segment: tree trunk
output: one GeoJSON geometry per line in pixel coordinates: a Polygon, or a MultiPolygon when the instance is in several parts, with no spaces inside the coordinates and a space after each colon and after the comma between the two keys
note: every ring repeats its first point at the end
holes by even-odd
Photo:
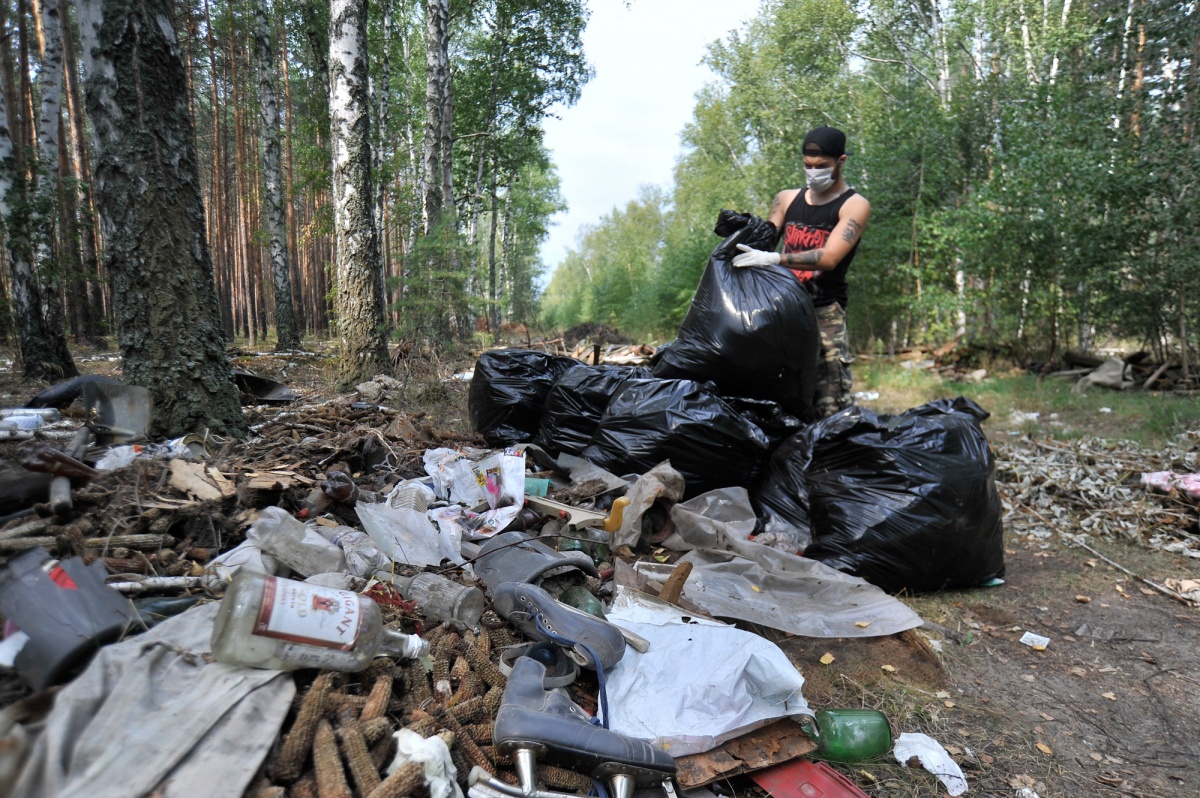
{"type": "Polygon", "coordinates": [[[91,201],[92,179],[86,127],[83,120],[83,106],[76,68],[77,62],[73,39],[75,29],[70,16],[70,4],[63,4],[62,37],[64,61],[70,67],[64,70],[65,94],[68,112],[73,174],[75,181],[75,200],[82,271],[84,275],[89,313],[85,320],[84,340],[93,345],[101,345],[108,319],[109,299],[104,290],[97,252],[97,241],[94,208],[91,201]]]}
{"type": "Polygon", "coordinates": [[[329,42],[330,114],[335,237],[337,249],[337,310],[341,351],[339,384],[344,388],[389,370],[383,309],[383,280],[372,207],[369,119],[368,60],[366,41],[367,0],[332,0],[329,42]]]}
{"type": "Polygon", "coordinates": [[[82,0],[79,4],[88,109],[97,135],[97,203],[104,232],[118,318],[119,340],[127,382],[151,389],[155,403],[153,434],[167,437],[205,429],[224,434],[242,434],[245,427],[224,346],[208,248],[184,70],[176,39],[167,22],[172,18],[170,0],[82,0]]]}
{"type": "Polygon", "coordinates": [[[423,153],[423,172],[424,194],[422,201],[424,231],[427,236],[438,225],[445,201],[443,181],[443,161],[449,161],[449,153],[442,150],[444,140],[443,129],[445,124],[444,115],[450,106],[445,96],[449,89],[449,34],[448,30],[449,0],[426,0],[426,23],[427,43],[426,66],[426,114],[423,153]]]}
{"type": "Polygon", "coordinates": [[[259,0],[256,4],[256,22],[255,48],[259,81],[259,101],[261,113],[262,162],[265,181],[264,210],[276,307],[277,350],[298,349],[300,344],[292,301],[291,279],[284,217],[279,140],[279,124],[276,94],[276,79],[270,35],[267,0],[259,0]]]}
{"type": "MultiPolygon", "coordinates": [[[[30,235],[26,178],[28,168],[24,155],[27,136],[20,131],[28,127],[20,117],[19,109],[26,108],[13,67],[10,38],[0,36],[0,216],[7,226],[5,239],[12,276],[12,301],[23,377],[30,379],[53,381],[76,376],[78,372],[63,340],[62,330],[53,330],[47,326],[42,310],[42,294],[33,267],[30,235]]],[[[9,4],[0,1],[0,28],[5,27],[9,4]]]]}

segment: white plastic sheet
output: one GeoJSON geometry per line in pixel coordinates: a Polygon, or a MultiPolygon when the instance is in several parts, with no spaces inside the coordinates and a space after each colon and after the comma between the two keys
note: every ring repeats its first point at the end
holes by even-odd
{"type": "MultiPolygon", "coordinates": [[[[754,513],[744,488],[726,488],[707,493],[672,508],[671,515],[677,531],[663,543],[668,549],[691,550],[682,559],[693,563],[693,570],[684,587],[683,597],[716,616],[746,621],[809,637],[864,637],[890,635],[921,625],[923,619],[906,605],[865,580],[841,572],[821,563],[748,540],[754,526],[754,513]]],[[[660,571],[663,577],[670,568],[640,562],[639,571],[660,571]]]]}
{"type": "Polygon", "coordinates": [[[205,661],[218,603],[195,607],[141,635],[102,649],[84,673],[57,693],[53,709],[43,722],[26,728],[36,735],[10,798],[126,798],[154,793],[161,798],[204,798],[217,795],[241,795],[249,785],[276,738],[296,690],[290,674],[205,661]]]}
{"type": "Polygon", "coordinates": [[[961,769],[942,745],[927,735],[919,733],[902,733],[894,742],[893,753],[897,761],[906,766],[909,759],[915,756],[919,759],[923,768],[937,777],[951,796],[957,796],[967,792],[968,785],[961,769]]]}
{"type": "Polygon", "coordinates": [[[678,608],[630,590],[619,590],[607,617],[610,621],[651,641],[646,654],[631,648],[606,676],[611,730],[655,742],[677,757],[707,751],[728,740],[780,718],[811,713],[801,691],[805,680],[779,648],[762,637],[710,619],[686,617],[678,608]]]}

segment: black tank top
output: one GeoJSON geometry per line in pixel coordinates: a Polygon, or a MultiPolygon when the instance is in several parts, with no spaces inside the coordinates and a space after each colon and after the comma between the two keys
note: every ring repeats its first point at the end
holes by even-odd
{"type": "MultiPolygon", "coordinates": [[[[808,189],[804,188],[797,195],[786,211],[783,237],[785,254],[804,252],[825,246],[827,239],[839,220],[839,213],[845,202],[856,193],[853,189],[849,189],[832,201],[822,205],[810,205],[804,200],[808,189]]],[[[812,295],[815,307],[823,307],[837,302],[844,308],[847,304],[847,289],[845,276],[856,253],[859,241],[834,269],[822,271],[789,268],[800,282],[806,286],[812,295]]]]}

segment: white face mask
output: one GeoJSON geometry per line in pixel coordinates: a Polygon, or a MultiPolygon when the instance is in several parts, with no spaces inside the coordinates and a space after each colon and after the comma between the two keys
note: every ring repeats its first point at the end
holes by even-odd
{"type": "Polygon", "coordinates": [[[828,190],[834,185],[835,181],[834,177],[835,167],[827,168],[805,168],[807,186],[813,191],[818,193],[822,193],[828,190]]]}

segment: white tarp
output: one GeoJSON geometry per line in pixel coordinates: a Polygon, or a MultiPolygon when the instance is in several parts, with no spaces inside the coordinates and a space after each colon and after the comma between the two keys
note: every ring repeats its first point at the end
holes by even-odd
{"type": "Polygon", "coordinates": [[[611,729],[629,736],[651,740],[676,757],[710,750],[726,741],[785,716],[812,714],[801,692],[805,680],[779,648],[762,637],[710,619],[687,617],[676,607],[627,589],[619,589],[607,617],[610,621],[651,641],[646,654],[629,647],[621,661],[606,674],[611,729]]]}
{"type": "Polygon", "coordinates": [[[212,602],[192,609],[142,634],[102,649],[84,672],[55,696],[53,709],[43,720],[11,729],[0,745],[29,733],[29,751],[10,795],[14,798],[127,798],[153,793],[161,798],[203,798],[216,795],[243,795],[278,735],[296,689],[289,673],[209,662],[209,641],[218,604],[212,602]]]}

